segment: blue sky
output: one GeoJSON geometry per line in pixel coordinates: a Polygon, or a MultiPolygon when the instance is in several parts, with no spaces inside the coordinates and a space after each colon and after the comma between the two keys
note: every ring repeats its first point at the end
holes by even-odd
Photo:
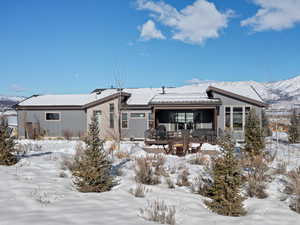
{"type": "Polygon", "coordinates": [[[0,0],[0,74],[1,78],[0,93],[8,95],[22,95],[26,96],[36,93],[85,93],[97,88],[115,86],[119,79],[123,87],[154,87],[183,85],[193,79],[234,81],[239,80],[249,80],[264,81],[286,79],[300,74],[300,15],[300,0],[294,0],[166,0],[162,1],[136,0],[113,0],[107,1],[95,0],[0,0]]]}

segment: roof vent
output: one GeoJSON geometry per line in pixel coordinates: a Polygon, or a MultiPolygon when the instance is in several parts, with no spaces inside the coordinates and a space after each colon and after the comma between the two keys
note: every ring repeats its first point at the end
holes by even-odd
{"type": "Polygon", "coordinates": [[[165,91],[165,86],[162,86],[162,94],[163,94],[167,93],[165,91]]]}

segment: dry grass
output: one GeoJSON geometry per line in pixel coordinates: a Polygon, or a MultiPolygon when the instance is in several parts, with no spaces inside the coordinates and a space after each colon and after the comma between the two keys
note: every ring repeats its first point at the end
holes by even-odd
{"type": "Polygon", "coordinates": [[[300,213],[300,167],[298,167],[298,168],[288,173],[288,177],[289,181],[286,186],[286,193],[293,195],[290,204],[290,208],[298,213],[300,213]]]}
{"type": "Polygon", "coordinates": [[[136,160],[136,164],[135,171],[136,175],[135,178],[138,183],[146,184],[150,185],[154,185],[160,183],[160,181],[159,176],[155,175],[151,158],[144,157],[146,158],[137,158],[136,160]]]}
{"type": "Polygon", "coordinates": [[[188,162],[191,164],[199,165],[208,166],[210,162],[210,157],[208,155],[204,155],[200,153],[195,154],[195,157],[188,162]]]}
{"type": "Polygon", "coordinates": [[[126,159],[130,158],[130,154],[128,152],[116,151],[114,154],[114,156],[118,158],[119,159],[126,159]]]}
{"type": "Polygon", "coordinates": [[[136,187],[137,188],[132,188],[128,191],[136,197],[141,198],[145,197],[146,193],[149,192],[149,188],[148,190],[143,184],[139,183],[138,183],[136,187]]]}
{"type": "Polygon", "coordinates": [[[166,182],[168,186],[168,188],[173,189],[175,188],[175,185],[172,179],[168,177],[166,180],[166,182]]]}
{"type": "Polygon", "coordinates": [[[213,183],[210,179],[202,177],[203,176],[199,176],[195,178],[194,177],[194,181],[191,185],[192,192],[199,194],[206,197],[210,197],[210,190],[213,183]]]}
{"type": "Polygon", "coordinates": [[[147,220],[157,222],[163,224],[175,225],[176,224],[176,220],[175,216],[176,212],[175,206],[170,206],[166,205],[164,201],[157,200],[151,201],[153,202],[148,201],[148,204],[146,208],[142,209],[140,209],[141,216],[147,220]]]}
{"type": "Polygon", "coordinates": [[[179,186],[189,186],[191,185],[188,179],[189,173],[188,169],[186,168],[182,170],[179,174],[177,178],[177,183],[175,183],[179,186]]]}
{"type": "Polygon", "coordinates": [[[249,197],[256,197],[262,199],[267,197],[268,196],[266,192],[265,193],[267,183],[270,179],[270,175],[267,174],[267,173],[269,169],[268,162],[272,162],[268,160],[265,160],[264,156],[260,155],[259,155],[252,158],[245,159],[243,163],[246,163],[243,168],[247,168],[247,172],[246,177],[247,183],[246,190],[249,197]]]}

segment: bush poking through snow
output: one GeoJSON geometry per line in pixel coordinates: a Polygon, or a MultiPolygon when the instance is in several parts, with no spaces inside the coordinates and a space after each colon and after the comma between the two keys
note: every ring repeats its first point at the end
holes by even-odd
{"type": "Polygon", "coordinates": [[[173,189],[175,188],[175,185],[173,181],[169,176],[166,180],[166,182],[168,186],[168,188],[173,189]]]}
{"type": "Polygon", "coordinates": [[[112,165],[108,158],[103,146],[103,142],[99,138],[99,128],[97,119],[96,115],[91,118],[92,123],[89,126],[89,131],[88,136],[86,141],[87,147],[81,155],[75,157],[73,168],[71,172],[74,177],[74,183],[79,191],[84,192],[102,192],[109,191],[116,183],[113,176],[111,175],[112,165]]]}
{"type": "Polygon", "coordinates": [[[160,181],[159,176],[155,175],[152,163],[152,159],[145,157],[147,158],[137,158],[136,161],[135,174],[136,172],[135,180],[139,183],[150,185],[154,185],[160,183],[160,181]]]}
{"type": "Polygon", "coordinates": [[[289,172],[288,175],[289,181],[286,186],[286,190],[285,191],[289,194],[293,195],[290,204],[290,208],[298,213],[300,213],[300,167],[298,167],[298,168],[294,170],[289,172]]]}
{"type": "Polygon", "coordinates": [[[136,188],[131,188],[129,192],[135,196],[136,197],[142,198],[145,197],[146,193],[150,190],[146,188],[143,184],[139,183],[136,186],[136,188]]]}
{"type": "Polygon", "coordinates": [[[205,204],[214,212],[221,215],[230,216],[241,216],[246,214],[242,201],[243,203],[244,198],[239,194],[242,183],[242,175],[238,160],[234,155],[234,143],[229,135],[226,135],[219,140],[219,144],[222,148],[223,153],[221,157],[214,159],[213,164],[213,183],[210,191],[212,195],[212,201],[205,201],[205,204]]]}
{"type": "Polygon", "coordinates": [[[162,224],[176,225],[176,220],[175,216],[176,212],[175,206],[170,206],[166,205],[164,201],[157,200],[151,201],[153,202],[148,201],[148,204],[146,208],[142,209],[140,209],[141,216],[145,219],[151,221],[158,222],[162,224]]]}
{"type": "Polygon", "coordinates": [[[210,157],[208,156],[203,155],[199,153],[198,153],[196,154],[195,154],[194,158],[193,158],[188,162],[191,164],[199,165],[208,166],[210,162],[210,157]]]}
{"type": "Polygon", "coordinates": [[[190,186],[190,183],[188,179],[189,173],[188,169],[186,168],[184,168],[179,174],[177,179],[177,183],[175,183],[179,186],[188,186],[186,187],[190,186]]]}
{"type": "Polygon", "coordinates": [[[246,178],[247,182],[246,190],[249,197],[256,197],[262,199],[267,197],[268,196],[266,192],[265,191],[268,179],[270,178],[268,174],[267,173],[269,169],[268,165],[266,161],[262,155],[256,155],[258,156],[253,156],[248,162],[246,178]]]}
{"type": "Polygon", "coordinates": [[[201,176],[194,178],[194,181],[191,186],[192,192],[197,193],[203,196],[207,197],[211,197],[211,193],[210,193],[212,185],[212,180],[205,178],[201,176]]]}
{"type": "Polygon", "coordinates": [[[1,116],[0,121],[0,165],[10,166],[16,164],[18,161],[18,159],[16,155],[13,154],[16,152],[15,146],[15,142],[13,138],[13,137],[10,136],[9,129],[7,121],[3,118],[1,116]]]}
{"type": "Polygon", "coordinates": [[[299,139],[300,136],[298,128],[299,120],[296,113],[295,109],[294,108],[293,113],[290,119],[290,124],[288,128],[288,138],[289,142],[293,144],[294,143],[296,143],[299,139]]]}

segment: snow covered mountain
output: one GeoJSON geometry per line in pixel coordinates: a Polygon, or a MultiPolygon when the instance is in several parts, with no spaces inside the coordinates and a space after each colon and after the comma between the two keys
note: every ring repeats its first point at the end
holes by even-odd
{"type": "Polygon", "coordinates": [[[13,96],[8,96],[0,95],[0,107],[3,108],[9,108],[14,105],[23,100],[24,98],[25,100],[25,97],[13,96]]]}
{"type": "Polygon", "coordinates": [[[228,82],[208,81],[203,81],[195,80],[198,81],[191,85],[185,86],[184,90],[185,89],[197,88],[205,89],[205,87],[210,85],[213,86],[235,86],[241,88],[241,87],[250,85],[254,87],[263,100],[272,105],[273,108],[286,108],[286,107],[290,108],[293,104],[300,103],[300,75],[289,79],[272,82],[267,82],[245,81],[228,82]]]}

